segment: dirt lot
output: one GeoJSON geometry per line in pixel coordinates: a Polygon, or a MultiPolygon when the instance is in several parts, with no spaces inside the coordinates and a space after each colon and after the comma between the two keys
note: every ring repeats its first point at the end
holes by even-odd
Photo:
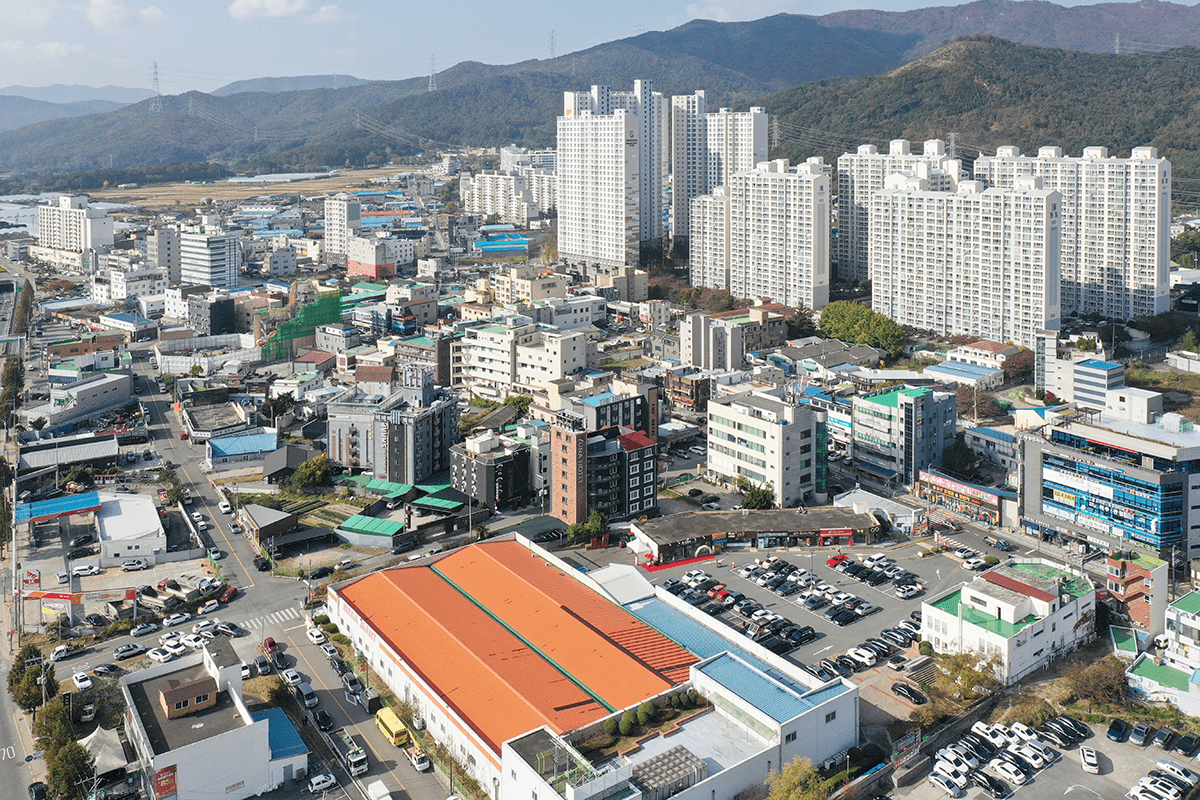
{"type": "Polygon", "coordinates": [[[370,179],[419,169],[411,166],[389,166],[373,169],[346,170],[343,174],[329,178],[288,183],[237,183],[217,182],[206,184],[176,183],[160,184],[132,189],[106,189],[93,191],[89,194],[94,201],[121,203],[158,208],[171,208],[178,206],[189,209],[199,205],[202,198],[211,198],[215,200],[242,200],[271,193],[300,193],[311,196],[371,186],[370,179]]]}

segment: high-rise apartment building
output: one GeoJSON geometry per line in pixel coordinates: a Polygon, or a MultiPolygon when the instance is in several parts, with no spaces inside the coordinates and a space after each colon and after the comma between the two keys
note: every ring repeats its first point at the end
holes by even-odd
{"type": "Polygon", "coordinates": [[[463,210],[469,214],[478,214],[486,219],[494,215],[499,223],[506,223],[523,228],[528,226],[530,218],[537,217],[538,209],[524,176],[513,172],[482,171],[472,176],[461,176],[459,189],[463,210]]]}
{"type": "Polygon", "coordinates": [[[737,298],[766,298],[782,304],[820,309],[828,303],[830,270],[830,181],[819,158],[791,169],[785,159],[759,163],[756,169],[731,175],[724,190],[694,200],[692,221],[691,280],[693,285],[727,289],[737,298]]]}
{"type": "Polygon", "coordinates": [[[612,91],[606,86],[593,86],[589,92],[564,92],[564,114],[558,118],[557,174],[559,255],[564,261],[604,270],[638,263],[641,243],[663,238],[664,183],[668,164],[667,104],[661,94],[653,92],[651,82],[638,80],[632,92],[612,91]]]}
{"type": "Polygon", "coordinates": [[[671,182],[670,221],[672,236],[676,239],[689,237],[691,205],[693,200],[724,185],[730,176],[737,172],[750,170],[767,158],[767,114],[762,107],[754,107],[745,112],[734,112],[724,107],[715,113],[708,113],[703,90],[691,94],[671,97],[671,182]]]}
{"type": "Polygon", "coordinates": [[[870,278],[869,248],[870,236],[870,206],[873,193],[883,189],[887,176],[899,172],[918,173],[919,165],[927,165],[928,173],[920,175],[929,181],[929,189],[936,191],[952,190],[962,176],[961,162],[948,157],[943,140],[926,140],[922,154],[913,154],[909,140],[899,139],[892,141],[886,153],[881,153],[875,145],[861,145],[855,153],[845,153],[837,159],[839,232],[836,257],[838,279],[845,281],[860,282],[870,278]]]}
{"type": "Polygon", "coordinates": [[[114,241],[112,220],[104,210],[90,206],[87,197],[59,196],[55,205],[38,206],[38,245],[45,248],[82,253],[90,249],[99,249],[112,246],[114,241]]]}
{"type": "Polygon", "coordinates": [[[1061,274],[1061,301],[1064,314],[1095,315],[1120,320],[1150,316],[1169,310],[1171,164],[1152,147],[1134,147],[1129,158],[1110,157],[1107,147],[1086,147],[1081,157],[1064,156],[1061,147],[1040,147],[1037,156],[1022,156],[1016,147],[1000,147],[996,156],[976,159],[974,176],[989,186],[1010,188],[1023,176],[1040,176],[1045,188],[1058,191],[1062,197],[1061,274]]]}
{"type": "Polygon", "coordinates": [[[348,239],[357,236],[361,228],[361,203],[356,199],[342,195],[334,197],[326,198],[324,205],[324,230],[325,253],[328,260],[343,261],[347,251],[348,239]]]}
{"type": "Polygon", "coordinates": [[[872,266],[872,308],[899,323],[948,335],[963,335],[1033,347],[1039,330],[1058,327],[1060,317],[1058,272],[1061,201],[1058,192],[1042,188],[1037,178],[1024,178],[1008,189],[986,189],[977,181],[963,181],[956,192],[930,191],[927,179],[893,173],[885,189],[874,194],[870,218],[870,258],[872,266]]]}
{"type": "Polygon", "coordinates": [[[735,324],[726,324],[701,313],[694,313],[681,318],[679,325],[680,360],[683,365],[706,370],[730,371],[741,368],[744,356],[744,348],[741,328],[735,324]]]}
{"type": "Polygon", "coordinates": [[[164,273],[167,283],[174,285],[181,282],[180,232],[171,226],[157,229],[148,234],[146,240],[146,258],[155,264],[164,273]]]}
{"type": "Polygon", "coordinates": [[[514,144],[500,149],[500,162],[499,167],[501,171],[508,171],[529,168],[554,172],[556,165],[556,151],[552,149],[530,149],[519,147],[514,144]]]}
{"type": "Polygon", "coordinates": [[[182,284],[205,286],[229,291],[237,288],[241,254],[238,234],[233,232],[217,234],[193,233],[180,233],[180,280],[182,284]]]}

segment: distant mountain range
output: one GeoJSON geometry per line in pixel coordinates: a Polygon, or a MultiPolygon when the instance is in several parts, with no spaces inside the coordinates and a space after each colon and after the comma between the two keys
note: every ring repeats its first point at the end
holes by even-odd
{"type": "Polygon", "coordinates": [[[123,106],[123,103],[97,99],[63,103],[48,102],[20,96],[8,96],[0,95],[0,131],[11,130],[35,123],[51,120],[77,117],[111,111],[123,106]]]}
{"type": "Polygon", "coordinates": [[[56,84],[42,87],[33,87],[14,85],[0,88],[0,95],[12,95],[52,103],[65,104],[89,101],[105,101],[123,106],[151,97],[152,93],[149,89],[112,86],[94,87],[82,85],[70,85],[56,84]]]}
{"type": "MultiPolygon", "coordinates": [[[[552,145],[562,91],[597,83],[626,88],[635,78],[648,78],[665,94],[706,90],[710,107],[767,103],[794,137],[797,126],[816,131],[840,131],[846,140],[888,138],[896,132],[958,130],[966,141],[982,148],[994,140],[1046,144],[1054,133],[1124,150],[1158,135],[1164,146],[1187,151],[1200,130],[1191,118],[1191,64],[1198,62],[1194,50],[1173,51],[1172,55],[1115,55],[1112,51],[1188,44],[1200,26],[1200,8],[1147,0],[1066,8],[1038,0],[1011,2],[982,0],[964,5],[901,12],[849,11],[819,17],[781,15],[739,24],[696,20],[669,31],[647,33],[553,59],[498,66],[465,61],[437,75],[439,91],[426,93],[426,78],[367,82],[346,75],[243,80],[209,94],[195,92],[163,98],[163,112],[152,115],[149,101],[66,121],[45,121],[0,134],[0,170],[95,171],[110,162],[127,167],[214,159],[249,170],[286,169],[374,161],[427,148],[505,144],[552,145]],[[983,39],[937,49],[955,36],[982,33],[1022,43],[1096,53],[1085,61],[1080,54],[983,39]],[[958,54],[977,51],[988,56],[984,65],[961,61],[958,54]],[[937,69],[939,59],[958,70],[937,69]],[[1094,75],[1077,72],[1084,62],[1094,75]]],[[[781,152],[791,153],[799,141],[785,137],[781,152]]],[[[820,133],[809,133],[810,145],[822,141],[820,133]]]]}

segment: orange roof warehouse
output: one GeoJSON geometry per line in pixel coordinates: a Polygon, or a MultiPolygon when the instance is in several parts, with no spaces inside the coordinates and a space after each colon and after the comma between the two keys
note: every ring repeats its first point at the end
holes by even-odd
{"type": "Polygon", "coordinates": [[[841,678],[825,684],[652,585],[630,566],[614,565],[584,575],[521,536],[466,546],[413,564],[374,573],[331,588],[327,604],[331,617],[395,695],[423,716],[428,729],[492,797],[551,797],[551,791],[569,800],[592,800],[635,793],[686,800],[729,800],[797,756],[819,763],[858,743],[857,688],[841,678]],[[653,736],[614,767],[592,765],[576,745],[603,730],[603,722],[647,701],[663,704],[679,689],[693,689],[712,703],[706,712],[687,719],[668,738],[653,736]]]}

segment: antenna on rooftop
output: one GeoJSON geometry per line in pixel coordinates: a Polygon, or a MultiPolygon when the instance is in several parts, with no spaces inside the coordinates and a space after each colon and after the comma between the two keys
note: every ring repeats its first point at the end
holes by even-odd
{"type": "Polygon", "coordinates": [[[431,55],[430,62],[430,72],[428,86],[428,92],[433,92],[437,90],[436,67],[436,55],[431,55]]]}
{"type": "Polygon", "coordinates": [[[157,62],[153,62],[152,69],[152,90],[153,94],[149,110],[149,114],[158,114],[162,112],[162,98],[160,89],[157,62]]]}
{"type": "Polygon", "coordinates": [[[556,57],[556,31],[553,29],[549,31],[548,41],[549,39],[549,46],[550,58],[553,59],[556,57]]]}

